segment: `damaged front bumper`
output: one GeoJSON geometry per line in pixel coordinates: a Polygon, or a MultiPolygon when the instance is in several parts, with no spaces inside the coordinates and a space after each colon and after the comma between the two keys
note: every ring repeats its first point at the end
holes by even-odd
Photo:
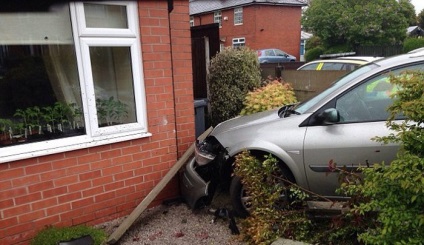
{"type": "Polygon", "coordinates": [[[194,157],[188,161],[180,175],[180,187],[182,195],[186,202],[191,208],[195,208],[199,206],[210,204],[219,180],[219,166],[217,159],[218,159],[217,155],[222,152],[222,147],[216,140],[214,137],[206,137],[206,139],[195,144],[194,157]]]}
{"type": "Polygon", "coordinates": [[[208,188],[209,182],[206,182],[196,171],[196,163],[194,156],[186,165],[184,169],[181,173],[180,185],[182,195],[186,202],[191,208],[195,208],[199,200],[208,196],[208,188]]]}

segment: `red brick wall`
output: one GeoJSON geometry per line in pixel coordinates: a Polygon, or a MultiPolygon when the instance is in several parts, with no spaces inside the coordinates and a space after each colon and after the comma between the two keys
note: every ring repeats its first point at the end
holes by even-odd
{"type": "MultiPolygon", "coordinates": [[[[272,48],[277,48],[285,51],[294,56],[299,60],[300,56],[300,43],[301,27],[300,23],[301,17],[301,7],[279,6],[261,5],[243,6],[243,25],[234,25],[234,9],[231,9],[222,11],[222,28],[220,28],[220,39],[225,41],[224,46],[232,46],[232,38],[246,37],[246,46],[253,49],[272,48]],[[224,20],[224,17],[228,17],[228,20],[224,20]]],[[[213,23],[213,12],[205,15],[194,17],[195,25],[201,25],[213,23]]]]}
{"type": "MultiPolygon", "coordinates": [[[[46,225],[68,226],[82,224],[97,224],[129,214],[143,199],[177,161],[177,156],[182,155],[194,138],[194,110],[192,90],[191,51],[189,26],[188,1],[174,1],[174,9],[168,20],[167,1],[141,1],[139,5],[140,25],[147,102],[147,110],[149,130],[151,137],[24,160],[0,164],[0,244],[27,244],[36,233],[46,225]]],[[[154,202],[152,206],[160,203],[163,199],[175,197],[179,194],[178,179],[174,178],[154,202]]]]}

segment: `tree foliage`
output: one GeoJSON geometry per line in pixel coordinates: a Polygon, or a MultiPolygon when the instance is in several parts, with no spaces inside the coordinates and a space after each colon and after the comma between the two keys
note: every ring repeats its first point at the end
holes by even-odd
{"type": "Polygon", "coordinates": [[[413,4],[409,1],[411,0],[399,0],[399,3],[401,10],[400,9],[401,12],[407,20],[409,26],[416,26],[417,24],[417,20],[415,12],[415,8],[413,4]]]}
{"type": "Polygon", "coordinates": [[[424,9],[418,14],[417,19],[418,25],[420,28],[424,28],[424,9]]]}
{"type": "Polygon", "coordinates": [[[302,21],[304,28],[320,38],[326,47],[328,47],[346,44],[352,49],[359,45],[390,45],[402,43],[406,35],[406,29],[408,26],[408,21],[405,16],[407,12],[406,4],[401,4],[395,0],[375,0],[371,1],[365,0],[314,0],[303,14],[302,21]]]}

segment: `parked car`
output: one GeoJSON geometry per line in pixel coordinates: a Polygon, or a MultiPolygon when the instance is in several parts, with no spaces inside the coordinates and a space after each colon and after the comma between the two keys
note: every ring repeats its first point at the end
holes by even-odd
{"type": "Polygon", "coordinates": [[[297,70],[338,70],[351,71],[358,68],[360,66],[365,64],[382,58],[383,57],[371,57],[361,56],[358,56],[354,57],[342,57],[334,59],[315,60],[307,63],[298,68],[297,70]]]}
{"type": "MultiPolygon", "coordinates": [[[[190,207],[210,203],[218,184],[228,184],[234,211],[242,216],[248,215],[249,199],[245,194],[239,176],[232,177],[232,165],[236,155],[246,150],[257,156],[272,155],[277,159],[283,176],[303,188],[329,198],[340,198],[335,191],[339,186],[337,173],[331,172],[329,162],[336,162],[339,166],[345,165],[347,170],[355,170],[359,167],[383,162],[390,163],[395,157],[399,147],[396,143],[382,144],[371,139],[376,136],[388,136],[391,132],[385,124],[388,117],[387,107],[393,102],[389,95],[393,90],[389,81],[389,76],[399,74],[406,70],[424,70],[424,51],[379,60],[364,65],[342,77],[321,93],[302,103],[284,106],[278,109],[230,119],[216,126],[204,140],[196,144],[194,157],[189,161],[182,172],[181,185],[182,194],[190,207]]],[[[405,119],[400,116],[395,120],[405,119]]]]}
{"type": "Polygon", "coordinates": [[[259,63],[277,63],[290,62],[294,62],[296,61],[296,57],[278,49],[260,49],[262,50],[257,50],[258,60],[259,58],[259,63]]]}

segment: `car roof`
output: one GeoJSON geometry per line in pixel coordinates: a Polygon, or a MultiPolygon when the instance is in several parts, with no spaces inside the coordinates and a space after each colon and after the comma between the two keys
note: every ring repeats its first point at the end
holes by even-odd
{"type": "Polygon", "coordinates": [[[364,64],[369,62],[361,60],[353,59],[323,59],[321,60],[316,60],[306,63],[305,65],[309,64],[318,63],[331,63],[329,62],[338,63],[345,63],[360,64],[364,64]]]}
{"type": "Polygon", "coordinates": [[[345,60],[359,60],[363,61],[370,62],[384,58],[385,57],[369,56],[347,56],[343,57],[340,57],[336,59],[345,60]]]}
{"type": "Polygon", "coordinates": [[[407,53],[416,53],[422,51],[424,51],[424,47],[420,47],[422,48],[418,48],[410,51],[407,53]]]}
{"type": "Polygon", "coordinates": [[[297,70],[301,70],[304,67],[312,64],[321,63],[342,63],[347,64],[345,63],[351,64],[362,65],[368,63],[368,61],[359,60],[353,59],[324,59],[320,60],[316,60],[306,63],[298,68],[297,70]]]}

